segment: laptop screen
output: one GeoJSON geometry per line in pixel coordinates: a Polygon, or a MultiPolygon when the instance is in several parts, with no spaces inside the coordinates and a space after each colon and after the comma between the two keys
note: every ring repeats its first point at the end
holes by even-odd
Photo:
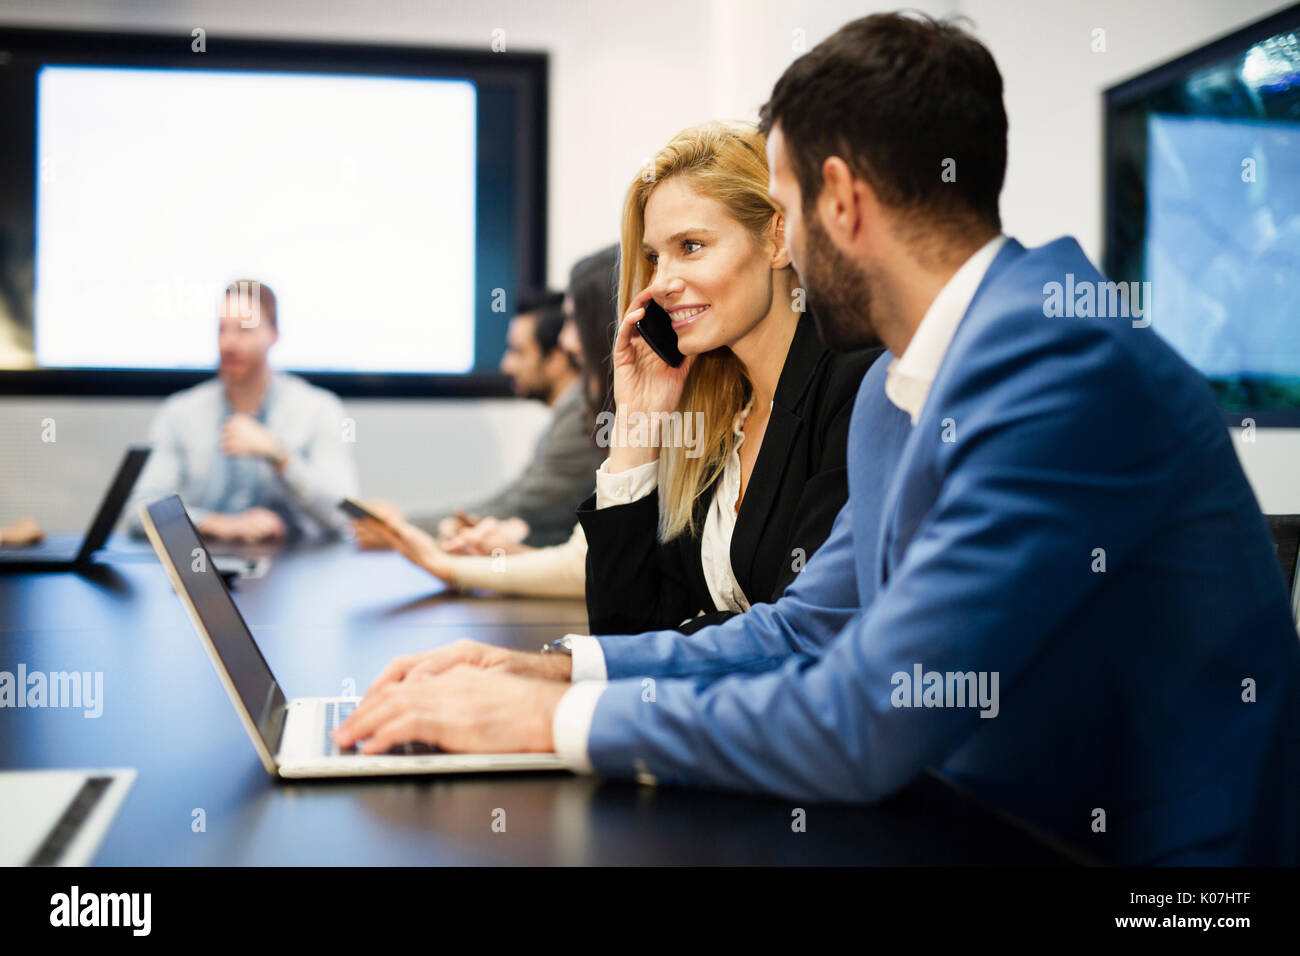
{"type": "Polygon", "coordinates": [[[167,555],[200,619],[247,712],[271,754],[277,753],[284,719],[286,700],[280,688],[189,517],[179,496],[173,495],[147,506],[148,511],[167,555]]]}
{"type": "Polygon", "coordinates": [[[133,447],[128,450],[121,463],[117,473],[87,533],[77,558],[78,563],[85,563],[97,551],[102,548],[118,519],[152,450],[147,447],[133,447]]]}

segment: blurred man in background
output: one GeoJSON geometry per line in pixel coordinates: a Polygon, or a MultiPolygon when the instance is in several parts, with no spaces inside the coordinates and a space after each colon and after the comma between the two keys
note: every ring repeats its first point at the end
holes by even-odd
{"type": "Polygon", "coordinates": [[[356,494],[356,472],[348,446],[343,408],[337,396],[294,375],[271,371],[268,354],[278,339],[276,300],[271,288],[255,280],[240,280],[227,287],[221,304],[218,337],[220,359],[216,377],[166,399],[151,428],[152,456],[137,485],[128,520],[133,531],[140,534],[137,504],[179,492],[201,534],[210,539],[240,542],[276,541],[291,536],[331,536],[347,523],[337,506],[342,497],[356,494]]]}

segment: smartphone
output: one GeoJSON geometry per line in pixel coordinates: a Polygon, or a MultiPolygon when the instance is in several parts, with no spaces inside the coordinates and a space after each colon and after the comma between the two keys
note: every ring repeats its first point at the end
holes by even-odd
{"type": "Polygon", "coordinates": [[[664,309],[652,299],[645,304],[645,314],[636,324],[637,330],[658,356],[671,367],[678,368],[684,360],[684,356],[678,348],[678,337],[672,326],[671,319],[664,309]]]}
{"type": "Polygon", "coordinates": [[[385,525],[384,519],[358,502],[354,499],[345,497],[339,503],[338,507],[352,518],[360,520],[372,520],[385,525]]]}

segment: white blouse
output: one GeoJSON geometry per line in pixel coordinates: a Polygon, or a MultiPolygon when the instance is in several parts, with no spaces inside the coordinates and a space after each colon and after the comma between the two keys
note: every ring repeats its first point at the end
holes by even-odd
{"type": "MultiPolygon", "coordinates": [[[[730,557],[730,547],[737,520],[736,505],[740,490],[741,468],[738,450],[745,439],[743,425],[753,405],[753,396],[733,420],[733,431],[737,439],[716,484],[701,536],[701,557],[704,577],[716,610],[742,612],[749,610],[750,603],[736,579],[730,557]]],[[[598,509],[631,503],[647,496],[657,488],[658,462],[650,462],[617,474],[608,473],[608,458],[598,470],[596,476],[596,505],[598,509]]]]}

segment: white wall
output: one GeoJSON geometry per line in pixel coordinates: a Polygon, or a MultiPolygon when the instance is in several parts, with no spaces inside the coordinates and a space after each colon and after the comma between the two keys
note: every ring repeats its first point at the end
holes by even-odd
{"type": "MultiPolygon", "coordinates": [[[[623,0],[185,0],[0,0],[0,23],[181,32],[201,26],[212,34],[489,47],[493,29],[504,29],[508,48],[551,52],[549,275],[560,286],[573,260],[615,239],[625,185],[650,153],[680,128],[710,118],[753,119],[779,73],[800,52],[856,16],[901,5],[938,14],[964,12],[997,58],[1005,78],[1011,152],[1003,209],[1007,230],[1032,244],[1070,232],[1096,257],[1101,241],[1101,92],[1106,86],[1286,5],[1254,0],[943,0],[919,3],[771,0],[663,0],[655,5],[623,0]],[[1106,29],[1106,53],[1091,53],[1091,30],[1106,29]]],[[[361,430],[375,436],[362,458],[364,493],[394,497],[410,505],[454,502],[468,479],[478,491],[526,454],[540,419],[537,408],[511,415],[512,403],[460,402],[349,402],[361,430]]],[[[65,400],[0,400],[0,512],[35,511],[55,527],[67,525],[80,501],[97,496],[122,436],[142,437],[153,403],[65,400]],[[61,447],[55,456],[14,443],[29,441],[33,401],[75,421],[87,445],[61,447]]],[[[1300,512],[1300,430],[1265,429],[1240,451],[1264,510],[1300,512]]]]}

